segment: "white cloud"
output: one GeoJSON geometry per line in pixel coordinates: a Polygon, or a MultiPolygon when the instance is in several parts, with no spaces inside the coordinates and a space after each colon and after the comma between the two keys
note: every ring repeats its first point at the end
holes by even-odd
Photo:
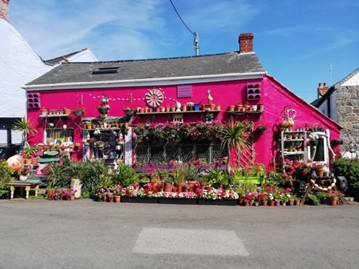
{"type": "MultiPolygon", "coordinates": [[[[92,48],[92,44],[96,44],[97,47],[106,50],[106,47],[113,47],[118,46],[119,42],[112,44],[110,43],[124,38],[128,42],[121,42],[122,48],[118,49],[119,54],[137,49],[143,52],[147,50],[145,47],[147,43],[143,42],[143,36],[139,33],[156,29],[161,30],[164,26],[163,19],[157,15],[160,10],[158,7],[160,1],[138,1],[134,4],[132,0],[114,1],[71,1],[70,6],[62,1],[44,1],[38,0],[26,1],[20,1],[12,3],[13,14],[16,19],[13,23],[16,28],[20,29],[21,33],[34,49],[44,58],[48,58],[55,57],[61,54],[72,52],[76,46],[75,51],[87,47],[92,48]]],[[[109,54],[105,50],[104,55],[109,54]]],[[[103,58],[100,54],[97,58],[103,58]]],[[[97,54],[102,52],[98,50],[97,54]]]]}

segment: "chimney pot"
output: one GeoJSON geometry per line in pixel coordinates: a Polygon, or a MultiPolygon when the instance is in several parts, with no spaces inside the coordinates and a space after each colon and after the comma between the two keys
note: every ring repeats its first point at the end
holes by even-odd
{"type": "Polygon", "coordinates": [[[319,98],[326,94],[329,89],[329,87],[328,87],[326,82],[322,83],[324,84],[320,83],[319,84],[317,91],[318,98],[319,98]]]}
{"type": "Polygon", "coordinates": [[[10,0],[0,0],[0,19],[2,19],[8,21],[8,8],[10,0]]]}
{"type": "Polygon", "coordinates": [[[253,50],[253,37],[254,39],[253,33],[243,33],[239,35],[239,40],[240,53],[243,52],[252,52],[253,50]]]}

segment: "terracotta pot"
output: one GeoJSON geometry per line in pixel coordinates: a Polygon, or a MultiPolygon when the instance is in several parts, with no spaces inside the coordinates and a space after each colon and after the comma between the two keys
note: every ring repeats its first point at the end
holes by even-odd
{"type": "Polygon", "coordinates": [[[258,104],[257,107],[258,112],[259,111],[263,111],[264,109],[264,104],[258,104]]]}
{"type": "Polygon", "coordinates": [[[31,160],[31,164],[33,165],[37,165],[38,163],[38,158],[37,157],[33,157],[31,160]]]}
{"type": "Polygon", "coordinates": [[[47,199],[50,200],[54,199],[53,198],[54,192],[53,190],[47,190],[47,195],[48,195],[47,199]]]}
{"type": "Polygon", "coordinates": [[[195,186],[197,182],[198,181],[188,181],[188,185],[189,185],[188,191],[194,192],[193,191],[195,190],[195,186]]]}
{"type": "Polygon", "coordinates": [[[215,109],[218,111],[222,110],[221,109],[221,106],[219,105],[217,105],[215,109]]]}
{"type": "Polygon", "coordinates": [[[215,104],[210,104],[210,110],[215,110],[216,106],[215,104]]]}
{"type": "Polygon", "coordinates": [[[74,201],[75,200],[75,196],[73,194],[70,198],[71,201],[74,201]]]}
{"type": "Polygon", "coordinates": [[[235,106],[234,105],[231,105],[228,107],[228,111],[234,111],[235,110],[235,106]]]}
{"type": "Polygon", "coordinates": [[[121,199],[121,196],[120,195],[116,195],[115,194],[114,199],[116,203],[120,203],[121,199]]]}
{"type": "Polygon", "coordinates": [[[187,105],[182,105],[181,110],[183,111],[187,111],[187,105]]]}
{"type": "Polygon", "coordinates": [[[243,107],[243,105],[236,105],[235,108],[236,111],[241,111],[243,107]]]}
{"type": "Polygon", "coordinates": [[[264,200],[266,201],[262,201],[262,206],[267,206],[268,202],[269,201],[264,200]]]}
{"type": "Polygon", "coordinates": [[[165,182],[164,188],[164,192],[171,192],[173,187],[173,183],[169,182],[167,182],[166,184],[165,182]]]}
{"type": "Polygon", "coordinates": [[[187,188],[185,183],[179,183],[177,186],[178,192],[182,192],[186,191],[187,188]]]}
{"type": "Polygon", "coordinates": [[[336,206],[339,202],[339,198],[337,197],[330,197],[329,200],[329,204],[333,206],[336,206]]]}
{"type": "Polygon", "coordinates": [[[171,111],[171,107],[170,106],[166,106],[166,108],[165,112],[170,112],[171,111]]]}
{"type": "Polygon", "coordinates": [[[276,201],[272,200],[270,201],[269,202],[270,207],[271,206],[275,206],[275,202],[276,201]]]}
{"type": "Polygon", "coordinates": [[[318,169],[316,173],[318,177],[323,177],[324,175],[324,169],[318,169]]]}

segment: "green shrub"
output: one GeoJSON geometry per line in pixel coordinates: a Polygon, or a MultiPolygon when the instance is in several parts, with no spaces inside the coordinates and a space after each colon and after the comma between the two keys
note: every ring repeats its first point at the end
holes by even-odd
{"type": "Polygon", "coordinates": [[[343,176],[347,179],[349,184],[349,188],[359,188],[359,161],[358,159],[354,160],[349,160],[341,158],[340,158],[333,162],[333,170],[335,174],[335,176],[343,176]]]}
{"type": "Polygon", "coordinates": [[[117,169],[111,171],[109,175],[110,180],[111,180],[113,185],[120,185],[124,187],[127,187],[133,185],[138,179],[138,177],[135,170],[130,166],[120,163],[117,169]]]}
{"type": "Polygon", "coordinates": [[[82,192],[94,193],[97,186],[103,183],[104,177],[107,173],[108,169],[107,165],[102,160],[93,161],[75,162],[71,160],[65,160],[63,164],[56,163],[52,163],[50,167],[48,187],[51,188],[60,187],[64,187],[69,188],[71,184],[71,179],[77,178],[80,179],[82,186],[82,192]]]}
{"type": "Polygon", "coordinates": [[[14,173],[9,167],[6,160],[0,160],[0,198],[1,198],[9,193],[9,186],[6,184],[15,179],[14,177],[14,173]]]}

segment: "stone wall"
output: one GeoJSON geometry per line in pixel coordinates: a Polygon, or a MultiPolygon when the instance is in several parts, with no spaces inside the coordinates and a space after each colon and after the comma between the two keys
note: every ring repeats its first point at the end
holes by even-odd
{"type": "Polygon", "coordinates": [[[343,144],[342,149],[343,151],[352,150],[359,151],[359,86],[346,86],[342,87],[339,87],[336,92],[337,94],[337,99],[336,104],[337,108],[338,124],[344,128],[342,132],[343,144]],[[353,143],[356,145],[348,145],[353,143]],[[353,150],[353,146],[355,147],[353,150]]]}

